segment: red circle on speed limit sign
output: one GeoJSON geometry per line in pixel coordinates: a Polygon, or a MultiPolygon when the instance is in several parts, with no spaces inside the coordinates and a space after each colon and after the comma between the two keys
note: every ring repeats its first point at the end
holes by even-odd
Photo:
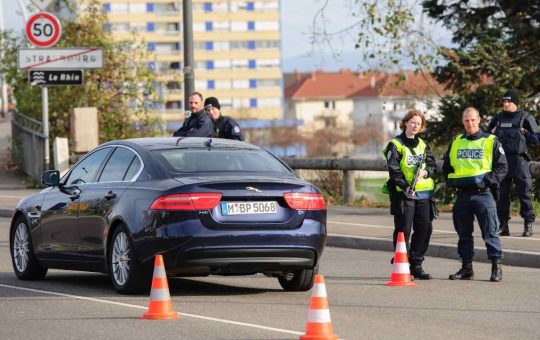
{"type": "Polygon", "coordinates": [[[55,44],[59,40],[61,33],[61,26],[59,21],[53,14],[43,12],[32,15],[26,24],[26,34],[31,43],[38,47],[49,47],[55,44]]]}

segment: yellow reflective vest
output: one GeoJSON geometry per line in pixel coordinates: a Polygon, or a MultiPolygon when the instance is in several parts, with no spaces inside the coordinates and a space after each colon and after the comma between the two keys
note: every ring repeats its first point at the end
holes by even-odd
{"type": "Polygon", "coordinates": [[[463,134],[459,134],[454,140],[451,145],[449,153],[449,160],[454,172],[448,174],[448,184],[455,187],[465,189],[484,188],[484,179],[487,174],[492,171],[493,155],[493,150],[495,135],[490,135],[474,140],[468,140],[463,134]]]}
{"type": "MultiPolygon", "coordinates": [[[[411,149],[403,144],[400,138],[396,137],[390,141],[395,145],[398,152],[401,156],[400,167],[408,184],[411,184],[414,178],[418,164],[422,162],[424,156],[426,156],[425,152],[427,147],[424,141],[420,137],[418,145],[415,148],[411,149]]],[[[431,178],[419,178],[416,184],[415,190],[419,199],[428,198],[432,198],[434,187],[434,180],[431,178]]],[[[386,160],[388,160],[386,153],[388,148],[384,148],[383,153],[386,160]]],[[[426,162],[424,161],[421,169],[425,170],[427,167],[426,162]]],[[[403,191],[400,187],[396,186],[397,191],[403,191]]]]}

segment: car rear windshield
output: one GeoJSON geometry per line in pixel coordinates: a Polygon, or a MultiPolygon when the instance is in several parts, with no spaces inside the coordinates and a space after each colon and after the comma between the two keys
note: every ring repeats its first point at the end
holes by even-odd
{"type": "Polygon", "coordinates": [[[164,163],[169,170],[176,173],[211,172],[273,172],[291,174],[288,168],[270,154],[263,150],[235,149],[200,149],[178,149],[158,150],[154,151],[163,159],[164,163]]]}

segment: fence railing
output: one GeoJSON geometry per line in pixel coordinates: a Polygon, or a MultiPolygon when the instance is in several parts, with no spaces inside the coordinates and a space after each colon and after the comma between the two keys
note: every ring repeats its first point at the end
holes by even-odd
{"type": "MultiPolygon", "coordinates": [[[[292,168],[296,170],[339,170],[343,171],[343,198],[346,203],[352,203],[355,199],[355,170],[368,171],[387,171],[386,162],[384,159],[341,158],[307,158],[287,157],[282,159],[292,168]]],[[[540,178],[540,162],[531,162],[530,169],[533,177],[540,178]]],[[[443,161],[436,161],[440,172],[442,170],[443,161]]]]}
{"type": "Polygon", "coordinates": [[[42,133],[42,124],[41,122],[14,111],[12,114],[12,147],[13,159],[21,168],[24,173],[34,179],[39,179],[44,169],[45,157],[44,153],[45,145],[45,139],[42,133]]]}

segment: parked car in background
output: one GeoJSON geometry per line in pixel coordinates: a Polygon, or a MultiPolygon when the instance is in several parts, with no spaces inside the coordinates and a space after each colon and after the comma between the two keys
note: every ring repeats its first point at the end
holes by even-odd
{"type": "Polygon", "coordinates": [[[245,275],[261,273],[278,279],[284,290],[303,291],[311,289],[326,239],[326,210],[324,200],[318,188],[298,178],[288,166],[270,153],[249,143],[220,139],[196,138],[143,138],[107,142],[88,153],[61,178],[56,170],[43,172],[42,182],[49,187],[20,201],[11,222],[10,247],[15,274],[22,280],[44,279],[48,268],[102,272],[110,274],[112,284],[119,293],[129,293],[147,289],[152,279],[152,268],[155,255],[163,254],[168,276],[245,275]]]}

